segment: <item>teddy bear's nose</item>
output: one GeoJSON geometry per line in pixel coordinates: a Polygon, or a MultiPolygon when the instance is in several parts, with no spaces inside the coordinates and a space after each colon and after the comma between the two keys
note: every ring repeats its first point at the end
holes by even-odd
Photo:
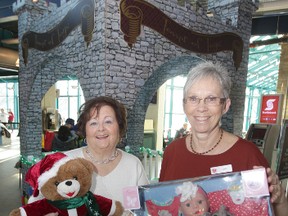
{"type": "Polygon", "coordinates": [[[68,186],[71,186],[72,184],[72,182],[71,181],[67,181],[65,184],[68,186]]]}

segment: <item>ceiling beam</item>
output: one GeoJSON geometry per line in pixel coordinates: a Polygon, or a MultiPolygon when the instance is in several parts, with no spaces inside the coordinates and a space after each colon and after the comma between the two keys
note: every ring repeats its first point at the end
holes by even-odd
{"type": "Polygon", "coordinates": [[[288,36],[284,36],[280,38],[275,38],[262,41],[263,40],[257,41],[253,41],[255,42],[250,43],[249,48],[254,48],[258,46],[267,45],[278,43],[287,43],[288,41],[288,36]]]}
{"type": "Polygon", "coordinates": [[[253,14],[256,15],[262,15],[273,14],[278,13],[282,11],[286,11],[287,13],[288,5],[288,1],[286,0],[275,0],[277,1],[262,2],[260,1],[258,10],[253,14]]]}
{"type": "Polygon", "coordinates": [[[16,15],[12,16],[11,16],[0,18],[0,23],[2,23],[13,22],[18,21],[18,16],[16,15]]]}

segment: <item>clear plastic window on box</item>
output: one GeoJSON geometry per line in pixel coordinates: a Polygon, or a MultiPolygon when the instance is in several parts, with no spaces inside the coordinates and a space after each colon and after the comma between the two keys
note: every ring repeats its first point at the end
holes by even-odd
{"type": "Polygon", "coordinates": [[[124,207],[134,213],[134,215],[145,216],[151,215],[154,216],[177,216],[200,215],[210,216],[223,215],[244,216],[242,215],[257,216],[273,216],[273,210],[271,206],[266,173],[264,168],[260,168],[246,171],[212,175],[203,177],[173,181],[156,183],[139,187],[134,187],[126,188],[124,194],[124,207]]]}

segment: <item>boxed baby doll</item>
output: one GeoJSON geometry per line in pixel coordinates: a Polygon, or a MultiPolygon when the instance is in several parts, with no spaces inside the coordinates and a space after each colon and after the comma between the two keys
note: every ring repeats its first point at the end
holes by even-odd
{"type": "Polygon", "coordinates": [[[174,216],[203,215],[207,216],[226,215],[241,216],[245,215],[254,216],[269,216],[274,214],[271,206],[266,173],[264,168],[260,168],[246,171],[220,174],[197,178],[157,183],[136,188],[126,188],[124,192],[124,205],[126,209],[130,209],[135,215],[144,216],[148,215],[157,216],[174,216]]]}

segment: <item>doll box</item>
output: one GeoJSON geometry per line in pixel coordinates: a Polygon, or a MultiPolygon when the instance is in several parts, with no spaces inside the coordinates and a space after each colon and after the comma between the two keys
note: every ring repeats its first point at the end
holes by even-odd
{"type": "Polygon", "coordinates": [[[157,183],[134,188],[129,188],[124,195],[124,200],[126,200],[125,208],[131,210],[135,215],[144,216],[148,215],[175,216],[198,215],[214,216],[219,215],[226,215],[241,216],[245,215],[254,216],[268,216],[273,215],[267,181],[266,172],[264,168],[260,168],[241,172],[236,172],[221,174],[217,174],[203,177],[173,181],[157,183]]]}

